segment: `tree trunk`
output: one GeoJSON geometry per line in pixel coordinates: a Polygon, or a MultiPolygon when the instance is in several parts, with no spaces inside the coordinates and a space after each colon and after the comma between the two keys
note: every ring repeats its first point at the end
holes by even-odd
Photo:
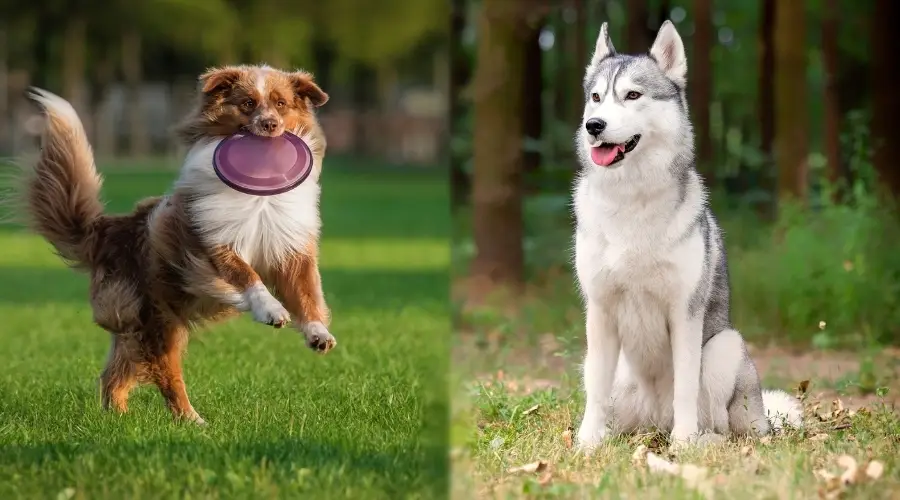
{"type": "Polygon", "coordinates": [[[7,156],[10,152],[10,144],[11,144],[8,125],[11,121],[9,91],[9,71],[8,48],[8,33],[6,25],[0,22],[0,155],[7,156]]]}
{"type": "Polygon", "coordinates": [[[712,0],[694,0],[695,30],[693,37],[692,74],[690,85],[691,108],[694,114],[694,125],[697,142],[697,164],[708,185],[712,186],[715,182],[715,166],[713,160],[713,143],[710,127],[710,104],[712,100],[712,69],[711,65],[712,49],[712,0]]]}
{"type": "Polygon", "coordinates": [[[895,197],[900,196],[900,169],[897,164],[900,157],[900,138],[897,132],[896,118],[900,112],[900,96],[895,89],[896,81],[893,77],[893,32],[895,22],[900,14],[900,4],[895,0],[876,0],[870,29],[872,57],[872,86],[873,104],[872,131],[874,151],[874,166],[879,178],[880,186],[883,193],[895,197]]]}
{"type": "MultiPolygon", "coordinates": [[[[456,137],[463,133],[468,133],[471,137],[471,131],[462,131],[464,108],[462,99],[462,92],[469,79],[470,74],[469,62],[462,45],[462,38],[466,25],[466,0],[453,0],[451,14],[450,39],[450,80],[448,96],[449,101],[450,137],[456,137]]],[[[469,175],[465,171],[464,166],[465,158],[451,148],[450,172],[451,204],[451,211],[455,211],[466,203],[471,188],[469,175]]]]}
{"type": "Polygon", "coordinates": [[[838,67],[838,38],[839,30],[838,19],[839,13],[838,0],[825,0],[822,30],[822,49],[825,74],[824,102],[825,112],[825,150],[827,161],[828,180],[831,184],[833,201],[839,201],[840,197],[839,182],[844,176],[840,151],[840,123],[841,113],[837,83],[838,67]]]}
{"type": "MultiPolygon", "coordinates": [[[[540,140],[542,133],[543,116],[542,109],[543,76],[542,67],[542,50],[539,43],[542,22],[529,26],[524,45],[524,62],[522,78],[523,90],[523,126],[524,138],[531,141],[540,140]]],[[[541,162],[541,152],[536,150],[528,150],[523,153],[523,170],[527,176],[538,172],[541,162]]]]}
{"type": "Polygon", "coordinates": [[[115,128],[107,108],[108,98],[108,92],[115,79],[115,62],[110,51],[106,49],[95,64],[95,82],[91,108],[93,115],[93,127],[94,133],[93,144],[97,157],[106,159],[116,156],[116,137],[115,128]]]}
{"type": "Polygon", "coordinates": [[[143,83],[142,70],[142,59],[141,34],[134,28],[125,30],[122,40],[121,53],[122,58],[121,62],[125,85],[125,109],[128,133],[128,152],[131,157],[146,157],[150,152],[150,139],[145,121],[141,97],[141,88],[143,83]]]}
{"type": "Polygon", "coordinates": [[[775,151],[778,169],[778,202],[794,200],[802,203],[806,201],[808,166],[808,130],[807,87],[806,72],[807,68],[806,17],[804,2],[776,2],[775,43],[776,52],[775,63],[776,77],[775,81],[776,127],[775,151]]]}
{"type": "MultiPolygon", "coordinates": [[[[64,35],[64,41],[62,51],[62,97],[69,101],[81,117],[87,117],[86,109],[87,101],[85,81],[86,73],[86,57],[87,51],[86,22],[83,16],[77,14],[70,17],[67,22],[64,35]]],[[[84,125],[89,137],[91,136],[90,121],[86,121],[84,125]]]]}
{"type": "Polygon", "coordinates": [[[375,77],[374,71],[368,66],[361,62],[355,62],[353,66],[352,94],[354,130],[353,135],[353,145],[352,149],[355,155],[364,156],[369,150],[367,129],[371,121],[370,117],[373,111],[371,105],[372,100],[376,98],[372,83],[375,77]]]}
{"type": "MultiPolygon", "coordinates": [[[[375,111],[381,116],[385,123],[389,123],[390,109],[397,109],[394,105],[394,94],[397,86],[398,78],[397,70],[395,65],[388,63],[384,63],[375,68],[375,77],[377,92],[377,107],[375,111]]],[[[374,145],[376,149],[375,153],[392,161],[402,161],[402,152],[400,148],[394,147],[389,143],[392,141],[380,141],[374,145]]]]}
{"type": "Polygon", "coordinates": [[[522,179],[523,85],[520,79],[524,73],[526,30],[522,23],[530,1],[483,0],[479,14],[477,60],[474,77],[475,102],[473,204],[473,230],[476,253],[471,270],[473,275],[493,283],[519,289],[524,278],[523,225],[522,215],[523,193],[522,179]]]}
{"type": "Polygon", "coordinates": [[[648,25],[649,12],[647,0],[628,0],[626,5],[627,13],[627,51],[630,53],[648,53],[654,39],[649,35],[650,31],[648,25]]]}
{"type": "Polygon", "coordinates": [[[570,110],[565,123],[571,124],[573,130],[577,127],[582,118],[584,107],[584,98],[581,83],[584,76],[584,68],[588,64],[590,55],[588,51],[587,32],[587,0],[569,0],[574,14],[574,21],[571,28],[573,32],[571,54],[573,59],[571,79],[567,86],[567,90],[571,92],[570,110]]]}
{"type": "Polygon", "coordinates": [[[760,21],[759,60],[760,65],[758,87],[759,94],[758,103],[758,110],[760,122],[761,150],[770,158],[772,158],[775,133],[775,125],[774,112],[775,108],[774,99],[775,53],[774,38],[775,16],[775,0],[762,0],[762,13],[760,21]]]}
{"type": "MultiPolygon", "coordinates": [[[[760,147],[765,159],[764,163],[759,174],[760,187],[774,199],[777,191],[776,173],[774,169],[775,105],[774,89],[775,81],[775,51],[774,40],[775,18],[775,0],[761,0],[761,13],[759,27],[758,54],[758,91],[757,108],[759,121],[760,147]]],[[[774,219],[776,212],[776,205],[773,201],[759,204],[759,215],[770,220],[774,219]]]]}

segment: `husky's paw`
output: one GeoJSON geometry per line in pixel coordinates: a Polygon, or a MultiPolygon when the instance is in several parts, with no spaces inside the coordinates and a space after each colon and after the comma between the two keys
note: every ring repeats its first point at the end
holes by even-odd
{"type": "Polygon", "coordinates": [[[677,452],[689,448],[698,444],[698,433],[675,430],[670,435],[669,441],[670,445],[670,450],[673,452],[677,452]]]}
{"type": "Polygon", "coordinates": [[[327,352],[336,346],[336,339],[330,333],[325,325],[320,322],[311,322],[305,324],[301,329],[306,338],[306,343],[309,348],[315,351],[323,353],[327,352]]]}
{"type": "Polygon", "coordinates": [[[696,443],[698,447],[706,447],[720,445],[726,442],[727,440],[726,436],[712,432],[707,432],[702,434],[696,439],[696,443]]]}
{"type": "Polygon", "coordinates": [[[250,302],[252,315],[255,321],[272,326],[276,328],[282,328],[290,322],[290,315],[283,305],[264,288],[262,291],[256,290],[250,302]]]}
{"type": "Polygon", "coordinates": [[[602,445],[607,433],[605,424],[594,422],[590,422],[585,418],[580,427],[577,436],[577,449],[583,453],[588,455],[602,445]]]}

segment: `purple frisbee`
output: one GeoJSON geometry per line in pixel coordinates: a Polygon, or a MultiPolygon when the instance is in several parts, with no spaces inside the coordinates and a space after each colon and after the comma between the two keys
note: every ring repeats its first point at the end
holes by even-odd
{"type": "Polygon", "coordinates": [[[223,140],[217,147],[213,156],[213,167],[218,177],[228,186],[243,193],[259,196],[267,196],[279,194],[292,190],[303,182],[310,174],[313,164],[312,154],[308,145],[299,137],[288,131],[277,137],[262,137],[247,133],[237,133],[223,140]]]}

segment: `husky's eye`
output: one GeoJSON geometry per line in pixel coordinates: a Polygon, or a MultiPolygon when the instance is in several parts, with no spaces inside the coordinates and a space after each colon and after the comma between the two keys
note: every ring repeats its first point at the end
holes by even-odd
{"type": "Polygon", "coordinates": [[[595,92],[591,94],[591,98],[593,102],[600,102],[601,98],[599,94],[595,92]]]}
{"type": "Polygon", "coordinates": [[[635,100],[641,97],[643,95],[640,93],[635,91],[631,91],[626,94],[625,99],[628,100],[635,100]]]}

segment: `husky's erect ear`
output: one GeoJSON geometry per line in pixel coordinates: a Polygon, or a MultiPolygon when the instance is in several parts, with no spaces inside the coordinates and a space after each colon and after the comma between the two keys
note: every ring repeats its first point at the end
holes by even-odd
{"type": "Polygon", "coordinates": [[[608,32],[608,25],[605,21],[601,27],[599,35],[596,44],[595,51],[589,64],[586,69],[585,78],[585,83],[593,75],[600,63],[605,58],[616,54],[615,49],[610,39],[608,32]]]}
{"type": "Polygon", "coordinates": [[[654,42],[650,51],[650,55],[656,62],[665,75],[681,87],[685,87],[687,72],[687,63],[685,49],[681,38],[676,29],[671,21],[666,20],[662,25],[654,42]]]}

